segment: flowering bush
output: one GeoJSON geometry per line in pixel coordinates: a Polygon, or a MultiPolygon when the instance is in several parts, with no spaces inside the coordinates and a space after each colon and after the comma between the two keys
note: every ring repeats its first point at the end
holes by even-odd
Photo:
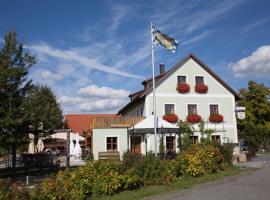
{"type": "Polygon", "coordinates": [[[191,123],[197,123],[201,122],[201,117],[199,115],[195,114],[191,114],[187,116],[187,121],[191,123]]]}
{"type": "Polygon", "coordinates": [[[197,176],[203,175],[203,174],[216,172],[220,169],[223,169],[223,157],[218,148],[211,146],[213,145],[207,145],[197,144],[195,145],[191,145],[187,150],[183,152],[179,155],[179,159],[181,163],[181,170],[182,174],[186,175],[197,176]]]}
{"type": "Polygon", "coordinates": [[[19,181],[14,182],[9,179],[0,179],[0,198],[1,200],[12,199],[17,200],[15,199],[25,200],[30,199],[30,197],[29,193],[25,188],[23,183],[19,181]]]}
{"type": "Polygon", "coordinates": [[[213,123],[219,123],[223,122],[224,118],[222,115],[218,114],[211,114],[209,117],[209,121],[213,123]]]}
{"type": "Polygon", "coordinates": [[[174,114],[167,114],[163,116],[163,119],[168,122],[172,123],[176,123],[178,120],[178,116],[174,114]]]}
{"type": "Polygon", "coordinates": [[[189,84],[185,83],[181,83],[177,85],[177,88],[176,88],[179,93],[188,93],[190,91],[190,87],[189,84]]]}
{"type": "Polygon", "coordinates": [[[195,87],[195,91],[198,93],[207,93],[208,89],[208,86],[204,84],[197,84],[195,87]]]}

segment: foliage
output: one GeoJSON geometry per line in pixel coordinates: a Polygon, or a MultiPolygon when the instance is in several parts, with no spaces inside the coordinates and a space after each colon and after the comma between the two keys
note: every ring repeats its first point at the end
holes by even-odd
{"type": "Polygon", "coordinates": [[[224,158],[223,162],[228,165],[231,165],[232,164],[233,156],[233,152],[234,144],[228,143],[223,144],[223,145],[216,143],[213,144],[213,145],[218,148],[220,152],[223,156],[223,160],[224,158]]]}
{"type": "Polygon", "coordinates": [[[178,83],[176,90],[180,93],[188,93],[190,91],[190,87],[189,84],[185,83],[180,83],[179,85],[178,83]]]}
{"type": "Polygon", "coordinates": [[[34,136],[34,143],[37,144],[39,137],[44,137],[53,132],[53,130],[61,127],[63,119],[62,111],[60,106],[56,99],[56,97],[50,87],[44,86],[34,86],[29,93],[25,101],[25,108],[27,112],[27,120],[30,126],[30,131],[34,136]]]}
{"type": "Polygon", "coordinates": [[[178,120],[178,116],[175,114],[167,114],[163,116],[163,119],[168,122],[172,123],[176,123],[178,120]]]}
{"type": "Polygon", "coordinates": [[[180,146],[178,146],[181,151],[184,150],[186,150],[192,143],[191,136],[193,136],[193,131],[188,122],[184,122],[180,120],[178,124],[180,131],[180,133],[178,139],[178,145],[180,146]]]}
{"type": "Polygon", "coordinates": [[[220,169],[222,169],[222,167],[223,157],[218,148],[216,148],[211,145],[195,144],[197,145],[192,145],[185,151],[181,153],[180,154],[178,159],[180,160],[181,164],[181,171],[183,175],[199,176],[208,173],[216,172],[220,169]]]}
{"type": "Polygon", "coordinates": [[[205,122],[202,120],[199,125],[199,127],[201,135],[201,143],[204,144],[212,144],[211,137],[211,136],[214,131],[213,129],[205,129],[205,122]]]}
{"type": "Polygon", "coordinates": [[[9,179],[0,179],[0,200],[6,200],[10,199],[15,200],[26,200],[30,199],[30,197],[29,193],[24,187],[23,183],[18,181],[17,182],[13,182],[9,179]]]}
{"type": "Polygon", "coordinates": [[[208,86],[204,84],[197,84],[195,87],[195,91],[198,93],[207,93],[208,89],[208,86]]]}
{"type": "Polygon", "coordinates": [[[197,114],[189,114],[187,117],[187,121],[191,123],[197,123],[201,122],[202,119],[200,118],[202,117],[197,114]]]}
{"type": "Polygon", "coordinates": [[[241,89],[240,94],[242,98],[238,103],[239,106],[244,106],[246,109],[246,118],[243,120],[238,120],[238,128],[240,133],[240,137],[244,139],[245,141],[252,149],[257,150],[261,148],[265,149],[270,148],[269,144],[270,142],[270,101],[269,103],[270,95],[270,89],[262,84],[259,84],[253,81],[249,81],[247,89],[241,89]]]}
{"type": "Polygon", "coordinates": [[[5,39],[3,47],[0,51],[0,104],[1,102],[0,111],[0,140],[2,146],[8,149],[12,149],[13,160],[12,165],[14,169],[15,167],[16,151],[19,146],[26,143],[28,139],[28,130],[27,117],[26,110],[24,106],[25,98],[29,93],[32,86],[32,83],[30,79],[28,79],[28,71],[35,62],[35,58],[28,53],[23,51],[23,44],[17,41],[17,36],[15,32],[10,32],[5,35],[5,39]]]}
{"type": "Polygon", "coordinates": [[[222,115],[218,114],[211,114],[209,117],[209,121],[213,123],[219,123],[223,122],[224,118],[222,115]]]}

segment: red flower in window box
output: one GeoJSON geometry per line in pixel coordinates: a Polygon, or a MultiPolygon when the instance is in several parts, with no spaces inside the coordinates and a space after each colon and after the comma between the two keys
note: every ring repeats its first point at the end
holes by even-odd
{"type": "Polygon", "coordinates": [[[201,116],[200,116],[196,114],[191,114],[187,116],[187,121],[191,123],[197,123],[201,122],[201,116]]]}
{"type": "Polygon", "coordinates": [[[224,118],[222,115],[218,114],[211,114],[209,117],[209,121],[213,123],[219,123],[223,122],[224,118]]]}
{"type": "Polygon", "coordinates": [[[190,87],[189,84],[185,83],[181,83],[177,85],[177,88],[176,88],[179,93],[188,93],[190,91],[190,87]]]}
{"type": "Polygon", "coordinates": [[[178,120],[178,116],[174,114],[167,114],[163,116],[163,119],[168,122],[172,123],[176,123],[178,120]]]}
{"type": "Polygon", "coordinates": [[[195,87],[195,91],[198,93],[207,93],[208,89],[208,86],[204,84],[197,84],[195,87]]]}

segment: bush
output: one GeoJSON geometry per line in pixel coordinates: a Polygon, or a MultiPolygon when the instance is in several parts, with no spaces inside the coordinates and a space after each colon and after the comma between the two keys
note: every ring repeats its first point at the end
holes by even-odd
{"type": "Polygon", "coordinates": [[[234,144],[226,143],[228,144],[219,145],[221,144],[213,144],[218,148],[219,148],[221,154],[223,155],[224,161],[225,164],[230,165],[232,164],[233,156],[233,152],[234,144]]]}
{"type": "Polygon", "coordinates": [[[178,160],[180,160],[181,166],[181,173],[184,175],[199,176],[208,173],[212,173],[218,171],[218,170],[223,168],[222,164],[223,160],[223,157],[218,148],[211,146],[213,145],[209,145],[195,144],[197,145],[192,145],[185,151],[180,154],[178,160]]]}
{"type": "Polygon", "coordinates": [[[26,200],[30,199],[30,195],[28,190],[25,189],[25,186],[22,182],[18,181],[13,182],[9,179],[0,179],[0,200],[6,200],[10,199],[15,200],[26,200]]]}

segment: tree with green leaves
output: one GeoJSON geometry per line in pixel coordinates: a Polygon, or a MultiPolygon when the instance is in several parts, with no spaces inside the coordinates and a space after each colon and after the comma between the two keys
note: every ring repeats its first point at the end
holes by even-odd
{"type": "Polygon", "coordinates": [[[261,148],[265,148],[263,149],[269,148],[270,142],[270,88],[265,86],[264,84],[260,84],[253,81],[249,81],[247,89],[241,89],[240,94],[243,98],[238,102],[238,106],[244,106],[246,109],[246,118],[243,120],[238,120],[238,127],[240,134],[240,138],[244,139],[253,149],[255,152],[261,148]]]}
{"type": "Polygon", "coordinates": [[[27,132],[28,127],[27,120],[27,115],[26,110],[24,106],[25,98],[28,94],[32,86],[32,82],[28,77],[28,71],[33,64],[35,64],[35,58],[28,53],[23,51],[23,44],[18,42],[16,38],[16,33],[10,32],[5,35],[4,45],[0,52],[0,120],[0,138],[1,144],[10,149],[12,153],[12,166],[15,170],[16,156],[16,151],[19,146],[26,142],[28,137],[27,132]]]}
{"type": "MultiPolygon", "coordinates": [[[[56,99],[56,97],[50,87],[44,86],[34,86],[30,92],[26,99],[25,108],[27,111],[27,118],[29,125],[29,132],[34,135],[34,143],[36,147],[39,138],[48,136],[48,135],[53,133],[55,128],[56,129],[62,126],[63,120],[62,110],[59,104],[56,99]]],[[[35,148],[35,152],[37,152],[37,148],[35,148]]]]}
{"type": "Polygon", "coordinates": [[[178,147],[182,152],[182,150],[186,150],[192,143],[191,135],[192,137],[194,133],[194,131],[190,125],[190,123],[186,122],[180,120],[178,123],[179,129],[180,129],[180,133],[178,139],[178,147]]]}

